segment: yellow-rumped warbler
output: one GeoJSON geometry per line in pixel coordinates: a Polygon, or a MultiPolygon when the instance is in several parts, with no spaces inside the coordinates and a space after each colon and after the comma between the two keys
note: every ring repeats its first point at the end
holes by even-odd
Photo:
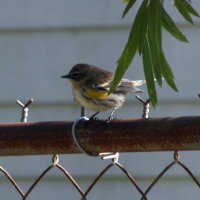
{"type": "Polygon", "coordinates": [[[67,75],[62,76],[62,78],[66,78],[70,80],[72,85],[72,92],[76,101],[82,106],[91,110],[96,111],[96,112],[90,119],[94,118],[100,111],[105,111],[112,110],[112,111],[108,119],[110,121],[115,110],[122,106],[125,100],[126,94],[129,92],[143,92],[139,89],[137,87],[147,82],[143,80],[138,80],[134,81],[123,78],[119,84],[115,91],[110,94],[108,94],[109,89],[112,81],[114,77],[114,74],[110,72],[92,65],[86,64],[78,64],[73,67],[67,75]]]}

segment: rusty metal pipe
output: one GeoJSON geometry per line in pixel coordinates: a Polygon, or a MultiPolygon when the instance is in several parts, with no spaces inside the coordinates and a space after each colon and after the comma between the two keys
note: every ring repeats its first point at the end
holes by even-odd
{"type": "MultiPolygon", "coordinates": [[[[111,121],[107,127],[104,121],[100,120],[88,122],[88,121],[78,123],[77,131],[78,137],[80,142],[84,148],[91,152],[133,152],[156,151],[188,150],[200,150],[200,116],[194,116],[190,117],[172,117],[160,118],[138,119],[120,119],[111,121]]],[[[54,154],[65,154],[80,153],[80,150],[76,146],[71,135],[72,121],[60,121],[56,122],[50,122],[4,123],[0,124],[0,156],[17,155],[31,155],[54,154]]]]}

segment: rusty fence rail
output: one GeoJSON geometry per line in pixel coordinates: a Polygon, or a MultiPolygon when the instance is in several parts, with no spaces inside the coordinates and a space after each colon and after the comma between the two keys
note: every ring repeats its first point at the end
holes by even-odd
{"type": "MultiPolygon", "coordinates": [[[[191,117],[161,118],[137,119],[129,119],[113,120],[108,125],[102,120],[86,121],[78,123],[77,130],[78,139],[84,148],[91,152],[129,152],[160,151],[185,150],[200,150],[200,116],[195,116],[191,117]]],[[[73,121],[60,121],[56,122],[46,122],[8,123],[0,124],[0,156],[17,155],[65,154],[76,153],[80,153],[80,151],[75,144],[71,135],[72,125],[73,121]]]]}

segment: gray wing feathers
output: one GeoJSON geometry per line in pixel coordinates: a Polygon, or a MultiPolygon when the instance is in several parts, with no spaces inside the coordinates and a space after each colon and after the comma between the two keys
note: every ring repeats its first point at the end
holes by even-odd
{"type": "MultiPolygon", "coordinates": [[[[134,92],[132,93],[137,92],[135,93],[139,92],[143,92],[144,91],[136,87],[139,86],[140,86],[146,83],[146,81],[144,80],[136,80],[132,81],[128,79],[122,79],[120,83],[117,88],[116,87],[115,93],[123,93],[125,94],[129,92],[134,92]]],[[[106,83],[102,84],[99,84],[101,85],[95,84],[91,84],[92,88],[93,88],[100,91],[108,91],[110,86],[110,84],[106,83]]]]}
{"type": "Polygon", "coordinates": [[[132,81],[133,85],[136,86],[140,86],[144,84],[146,84],[146,80],[135,80],[137,81],[132,81]]]}
{"type": "Polygon", "coordinates": [[[144,92],[140,89],[136,87],[139,86],[140,86],[144,84],[145,83],[147,82],[144,80],[137,80],[133,81],[126,79],[122,79],[122,80],[119,85],[117,89],[117,91],[120,91],[125,93],[132,92],[144,92]]]}

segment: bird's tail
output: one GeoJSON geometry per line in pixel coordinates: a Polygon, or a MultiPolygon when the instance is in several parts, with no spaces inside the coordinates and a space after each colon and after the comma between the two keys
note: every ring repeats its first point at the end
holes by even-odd
{"type": "MultiPolygon", "coordinates": [[[[136,87],[138,86],[142,86],[140,85],[146,84],[146,80],[134,80],[136,81],[131,81],[133,85],[133,89],[134,87],[139,91],[136,91],[136,92],[145,92],[143,91],[136,87]]],[[[157,79],[154,79],[154,82],[157,82],[157,79]]],[[[161,79],[164,80],[164,78],[161,79]]],[[[134,93],[135,91],[133,91],[134,93]]]]}
{"type": "Polygon", "coordinates": [[[131,81],[127,79],[122,79],[122,80],[119,85],[117,89],[117,90],[125,93],[132,92],[142,92],[144,91],[136,87],[139,86],[140,86],[146,83],[146,81],[144,80],[139,80],[131,81]]]}
{"type": "MultiPolygon", "coordinates": [[[[146,80],[136,80],[132,81],[127,79],[122,79],[122,80],[119,85],[117,89],[118,90],[122,91],[126,93],[131,92],[133,93],[144,92],[144,91],[136,87],[143,85],[144,84],[146,84],[146,80]]],[[[158,80],[154,79],[155,82],[158,80]]]]}
{"type": "Polygon", "coordinates": [[[146,84],[146,80],[137,80],[133,81],[130,82],[132,82],[134,86],[140,86],[144,84],[146,84]]]}

